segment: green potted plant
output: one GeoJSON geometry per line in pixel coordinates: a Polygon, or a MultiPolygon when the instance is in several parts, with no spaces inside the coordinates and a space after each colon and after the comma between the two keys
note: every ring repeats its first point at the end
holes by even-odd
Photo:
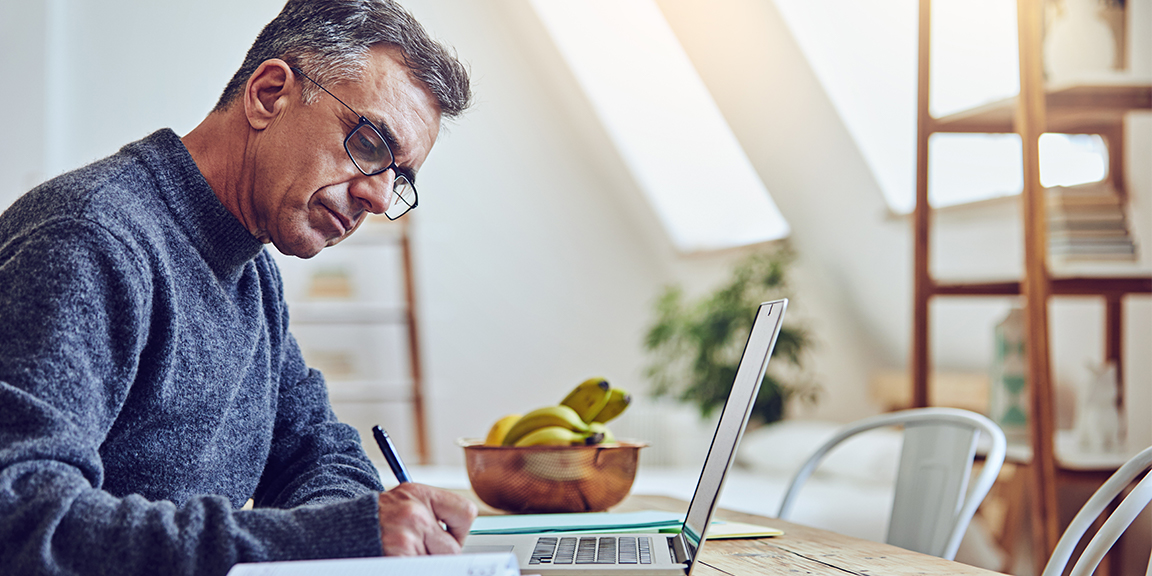
{"type": "MultiPolygon", "coordinates": [[[[762,302],[790,296],[785,273],[796,255],[787,243],[780,243],[771,248],[751,254],[736,265],[729,280],[711,293],[688,303],[678,285],[666,288],[655,304],[656,319],[647,332],[643,345],[653,358],[645,372],[657,396],[671,395],[682,401],[696,404],[705,418],[727,400],[751,325],[756,307],[762,302]]],[[[804,352],[812,343],[807,329],[786,318],[773,353],[773,361],[764,379],[752,412],[753,418],[766,424],[782,419],[786,403],[791,397],[814,403],[820,390],[803,368],[804,352]]]]}

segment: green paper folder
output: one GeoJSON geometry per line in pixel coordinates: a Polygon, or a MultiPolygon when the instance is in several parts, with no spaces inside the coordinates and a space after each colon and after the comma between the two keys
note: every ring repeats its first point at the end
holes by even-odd
{"type": "Polygon", "coordinates": [[[611,533],[636,532],[658,532],[670,529],[679,529],[683,522],[683,515],[675,513],[656,511],[641,511],[637,512],[617,513],[600,512],[590,513],[523,514],[511,515],[480,516],[473,522],[470,534],[526,534],[560,532],[611,533]]]}
{"type": "MultiPolygon", "coordinates": [[[[571,513],[482,516],[475,519],[470,534],[526,534],[549,533],[636,533],[645,532],[678,533],[683,525],[683,516],[675,513],[658,511],[641,511],[624,513],[571,513]]],[[[756,538],[782,535],[782,531],[772,528],[744,523],[714,520],[708,531],[707,539],[756,538]]]]}

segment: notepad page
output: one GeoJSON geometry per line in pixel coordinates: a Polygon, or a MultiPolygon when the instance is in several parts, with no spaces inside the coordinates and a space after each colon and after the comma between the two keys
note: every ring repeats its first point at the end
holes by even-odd
{"type": "Polygon", "coordinates": [[[407,557],[388,557],[320,560],[237,564],[228,572],[228,576],[408,576],[414,574],[425,576],[519,576],[520,572],[514,555],[507,553],[486,553],[479,554],[439,555],[407,557]]]}

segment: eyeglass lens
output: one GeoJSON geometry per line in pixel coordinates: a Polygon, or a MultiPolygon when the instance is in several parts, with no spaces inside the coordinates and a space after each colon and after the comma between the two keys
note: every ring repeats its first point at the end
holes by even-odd
{"type": "MultiPolygon", "coordinates": [[[[345,148],[357,167],[365,174],[370,176],[379,174],[393,166],[394,159],[389,147],[375,128],[368,124],[362,124],[345,139],[345,148]]],[[[393,186],[393,195],[384,215],[391,219],[397,219],[416,205],[417,200],[414,186],[405,176],[396,172],[393,186]]]]}
{"type": "Polygon", "coordinates": [[[373,175],[383,172],[393,163],[393,157],[389,148],[374,128],[366,124],[361,124],[353,133],[349,135],[345,142],[347,150],[359,169],[367,175],[373,175]]]}
{"type": "Polygon", "coordinates": [[[415,188],[405,176],[398,174],[393,183],[393,196],[388,208],[386,209],[385,214],[389,219],[395,220],[416,206],[417,201],[415,188]]]}

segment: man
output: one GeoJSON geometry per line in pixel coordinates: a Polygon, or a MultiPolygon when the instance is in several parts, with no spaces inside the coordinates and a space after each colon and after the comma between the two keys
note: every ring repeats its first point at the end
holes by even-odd
{"type": "Polygon", "coordinates": [[[396,218],[416,205],[415,176],[437,138],[441,117],[462,113],[470,97],[466,70],[392,0],[289,0],[282,13],[262,31],[212,113],[183,139],[163,129],[108,158],[52,180],[25,195],[0,217],[0,566],[4,574],[224,574],[236,562],[313,558],[458,552],[476,511],[471,503],[453,494],[409,483],[385,493],[353,429],[335,421],[321,375],[307,367],[290,332],[279,272],[263,244],[305,259],[351,235],[370,212],[396,218]]]}

